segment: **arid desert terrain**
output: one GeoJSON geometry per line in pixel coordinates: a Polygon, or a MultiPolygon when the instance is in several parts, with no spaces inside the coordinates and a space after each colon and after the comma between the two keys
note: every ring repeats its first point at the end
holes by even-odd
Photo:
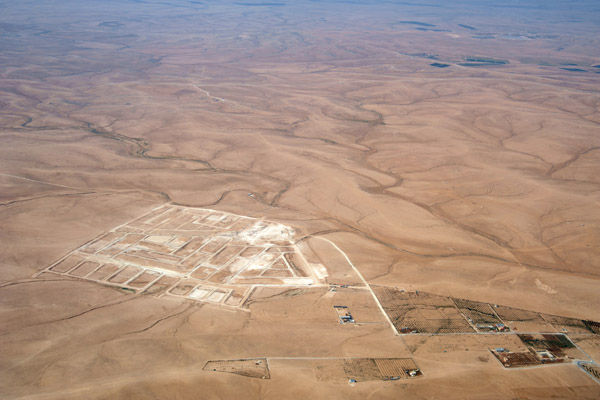
{"type": "Polygon", "coordinates": [[[600,387],[600,4],[590,0],[562,1],[323,1],[29,0],[0,3],[0,399],[599,399],[600,387]]]}

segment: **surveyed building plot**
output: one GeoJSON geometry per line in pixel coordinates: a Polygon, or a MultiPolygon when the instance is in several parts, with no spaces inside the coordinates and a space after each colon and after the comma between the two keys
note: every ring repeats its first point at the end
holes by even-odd
{"type": "Polygon", "coordinates": [[[308,263],[293,240],[295,230],[279,223],[212,210],[170,205],[164,205],[133,221],[113,229],[70,253],[40,273],[59,274],[157,296],[171,296],[235,307],[241,307],[255,288],[261,286],[298,287],[324,284],[323,268],[308,263]]]}

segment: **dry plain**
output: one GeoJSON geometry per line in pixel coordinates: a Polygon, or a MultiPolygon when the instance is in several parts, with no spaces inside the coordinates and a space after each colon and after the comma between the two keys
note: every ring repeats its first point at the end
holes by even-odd
{"type": "Polygon", "coordinates": [[[83,2],[0,1],[0,397],[7,399],[120,399],[339,398],[492,399],[600,398],[600,386],[576,361],[600,363],[600,289],[600,43],[598,39],[600,7],[589,1],[543,3],[474,1],[397,3],[340,1],[242,2],[158,0],[83,2]],[[502,348],[521,353],[547,349],[526,344],[517,333],[558,335],[560,362],[505,369],[491,350],[502,348]],[[479,324],[506,324],[508,332],[487,332],[479,324]],[[335,306],[346,306],[354,321],[344,322],[335,306]]]}

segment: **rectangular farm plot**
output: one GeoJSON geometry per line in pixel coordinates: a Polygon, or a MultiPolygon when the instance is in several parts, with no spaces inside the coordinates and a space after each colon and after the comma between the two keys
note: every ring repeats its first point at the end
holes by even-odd
{"type": "Polygon", "coordinates": [[[416,364],[413,359],[384,358],[376,358],[375,362],[384,380],[393,380],[396,378],[409,378],[421,375],[422,373],[416,364]]]}
{"type": "Polygon", "coordinates": [[[592,332],[596,334],[600,334],[600,323],[595,321],[587,320],[583,320],[583,322],[587,329],[592,332]]]}
{"type": "Polygon", "coordinates": [[[410,379],[422,375],[422,373],[416,364],[413,359],[393,358],[350,358],[346,359],[321,360],[313,362],[313,369],[318,380],[323,381],[334,381],[349,380],[352,382],[359,382],[381,380],[389,380],[410,379]]]}
{"type": "Polygon", "coordinates": [[[539,313],[531,311],[498,305],[498,306],[494,308],[496,313],[502,320],[507,321],[513,321],[522,322],[524,321],[538,323],[543,323],[545,322],[539,313]]]}
{"type": "Polygon", "coordinates": [[[554,327],[558,331],[573,333],[586,333],[590,332],[583,321],[579,319],[570,318],[552,315],[544,314],[540,314],[542,318],[554,327]]]}
{"type": "Polygon", "coordinates": [[[537,357],[534,351],[515,352],[511,352],[501,349],[501,351],[492,351],[492,353],[501,363],[505,368],[512,368],[527,367],[534,366],[542,364],[541,360],[537,357]]]}
{"type": "Polygon", "coordinates": [[[476,327],[477,331],[482,332],[492,332],[505,331],[509,329],[504,324],[497,316],[490,305],[486,303],[460,299],[453,299],[460,312],[465,316],[470,323],[476,327]]]}
{"type": "Polygon", "coordinates": [[[515,308],[499,305],[493,305],[494,310],[497,314],[512,330],[516,330],[528,332],[549,332],[556,331],[555,327],[544,319],[539,313],[532,311],[515,308]]]}
{"type": "Polygon", "coordinates": [[[398,332],[405,333],[417,332],[422,333],[472,333],[474,330],[460,313],[450,298],[424,293],[402,292],[384,287],[376,287],[376,293],[382,305],[398,332]]]}

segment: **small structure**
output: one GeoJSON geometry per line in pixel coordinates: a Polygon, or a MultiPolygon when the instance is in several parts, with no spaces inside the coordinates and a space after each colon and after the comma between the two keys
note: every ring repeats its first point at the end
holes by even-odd
{"type": "Polygon", "coordinates": [[[401,327],[400,332],[400,333],[405,334],[414,333],[418,333],[418,330],[416,328],[408,327],[401,327]]]}
{"type": "Polygon", "coordinates": [[[497,324],[476,324],[476,329],[480,332],[507,332],[510,330],[505,324],[499,323],[495,323],[497,324]]]}
{"type": "Polygon", "coordinates": [[[355,321],[350,311],[347,306],[334,306],[334,310],[335,309],[341,324],[351,323],[355,323],[355,321]]]}

